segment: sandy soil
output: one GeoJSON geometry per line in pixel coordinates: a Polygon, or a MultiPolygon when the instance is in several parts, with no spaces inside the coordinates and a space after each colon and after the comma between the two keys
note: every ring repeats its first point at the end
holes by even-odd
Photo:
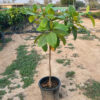
{"type": "MultiPolygon", "coordinates": [[[[59,99],[62,100],[90,100],[90,99],[83,95],[81,91],[76,88],[76,84],[84,85],[83,83],[87,81],[89,79],[93,79],[99,81],[100,81],[100,45],[100,41],[96,39],[95,39],[92,41],[86,40],[82,40],[78,39],[75,41],[74,41],[72,36],[69,36],[68,40],[67,38],[67,43],[71,43],[74,45],[75,49],[72,50],[68,48],[64,48],[68,46],[62,46],[62,43],[61,45],[62,47],[55,52],[52,52],[52,75],[53,75],[60,78],[62,85],[64,85],[67,87],[65,88],[61,87],[60,92],[62,96],[63,97],[59,99]],[[58,64],[55,60],[60,58],[69,59],[71,60],[71,65],[67,66],[63,66],[62,64],[58,64]],[[65,77],[65,73],[69,71],[75,71],[75,77],[73,80],[69,80],[69,79],[65,77]],[[76,58],[72,56],[75,52],[76,53],[80,56],[76,58]],[[63,51],[62,52],[58,54],[57,51],[59,50],[63,51]],[[69,89],[73,89],[76,91],[69,91],[69,89]],[[73,85],[70,85],[70,83],[73,83],[73,85]],[[81,65],[81,67],[77,67],[80,65],[81,65]]],[[[46,53],[41,50],[42,49],[38,47],[34,47],[37,51],[43,55],[45,55],[46,58],[40,61],[40,62],[36,69],[39,72],[34,75],[35,82],[33,84],[24,90],[22,89],[15,90],[14,93],[19,93],[21,90],[25,96],[24,100],[42,100],[41,98],[41,94],[38,84],[39,79],[43,77],[48,75],[48,52],[46,53]]],[[[11,64],[12,61],[16,59],[16,50],[15,50],[18,46],[22,44],[26,44],[30,46],[29,50],[31,50],[31,48],[33,44],[33,40],[29,40],[25,41],[24,39],[29,36],[30,36],[30,34],[26,34],[21,36],[19,35],[13,35],[12,37],[14,41],[11,42],[7,44],[3,51],[0,52],[0,73],[4,72],[4,71],[9,64],[11,64]]],[[[96,20],[96,24],[95,28],[93,28],[91,23],[90,20],[86,19],[84,19],[84,25],[93,32],[91,33],[94,34],[99,37],[100,37],[100,20],[96,20]]],[[[11,94],[8,96],[12,97],[16,94],[11,94]]],[[[7,96],[6,98],[3,98],[3,100],[7,100],[7,96]]],[[[16,99],[16,98],[13,100],[19,100],[18,98],[16,99]]]]}

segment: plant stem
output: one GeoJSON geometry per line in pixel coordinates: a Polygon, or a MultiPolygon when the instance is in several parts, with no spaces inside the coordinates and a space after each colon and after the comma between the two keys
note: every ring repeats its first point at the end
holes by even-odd
{"type": "Polygon", "coordinates": [[[49,87],[53,86],[52,85],[51,78],[51,47],[49,45],[49,87]]]}

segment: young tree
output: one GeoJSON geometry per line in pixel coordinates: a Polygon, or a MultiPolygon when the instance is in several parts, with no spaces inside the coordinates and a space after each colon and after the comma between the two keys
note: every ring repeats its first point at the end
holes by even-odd
{"type": "Polygon", "coordinates": [[[49,86],[50,88],[52,84],[51,79],[51,50],[54,51],[55,51],[58,46],[60,45],[60,41],[62,41],[65,46],[66,42],[65,36],[69,36],[69,34],[73,33],[74,40],[78,39],[77,38],[77,31],[79,27],[84,28],[85,28],[85,27],[81,25],[81,15],[87,15],[89,16],[93,23],[94,26],[95,24],[95,22],[92,16],[88,15],[91,14],[89,12],[89,7],[87,7],[87,9],[86,13],[80,13],[76,11],[74,6],[70,6],[68,7],[68,11],[64,11],[60,12],[55,11],[55,10],[52,4],[50,4],[46,6],[45,9],[41,7],[37,7],[37,5],[34,5],[32,11],[28,11],[27,14],[32,15],[29,17],[29,21],[32,23],[33,21],[34,23],[38,23],[39,27],[38,25],[37,31],[41,32],[41,34],[35,39],[35,43],[37,42],[39,47],[40,47],[46,52],[49,48],[49,80],[48,84],[49,82],[49,86]],[[60,20],[64,22],[65,23],[60,23],[60,20]]]}

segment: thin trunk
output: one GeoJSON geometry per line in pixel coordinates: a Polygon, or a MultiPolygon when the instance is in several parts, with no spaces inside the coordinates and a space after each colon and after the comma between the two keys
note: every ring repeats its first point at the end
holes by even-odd
{"type": "Polygon", "coordinates": [[[51,78],[51,47],[49,45],[49,87],[53,86],[52,85],[51,78]]]}

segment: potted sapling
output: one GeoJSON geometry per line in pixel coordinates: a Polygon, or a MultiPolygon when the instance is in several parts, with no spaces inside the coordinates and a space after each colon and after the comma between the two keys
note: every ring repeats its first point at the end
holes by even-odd
{"type": "MultiPolygon", "coordinates": [[[[80,27],[85,28],[85,27],[81,25],[80,17],[85,14],[89,15],[88,10],[90,8],[87,8],[87,11],[88,12],[79,14],[81,13],[76,12],[75,8],[73,6],[69,6],[68,10],[65,10],[60,12],[56,11],[52,4],[50,4],[45,7],[41,7],[36,5],[33,5],[33,8],[27,11],[27,15],[28,14],[30,15],[29,20],[32,24],[32,22],[38,25],[37,30],[41,33],[36,37],[35,41],[38,45],[40,47],[46,52],[47,51],[49,51],[49,75],[40,79],[39,84],[39,86],[41,90],[42,96],[42,100],[59,100],[59,89],[61,84],[60,79],[54,76],[52,76],[52,72],[51,61],[52,60],[51,55],[51,51],[54,51],[59,47],[61,40],[65,46],[66,42],[66,37],[72,33],[73,33],[74,39],[78,38],[77,37],[77,33],[78,27],[80,27]]],[[[90,17],[93,23],[94,23],[94,21],[92,17],[90,17]]]]}

